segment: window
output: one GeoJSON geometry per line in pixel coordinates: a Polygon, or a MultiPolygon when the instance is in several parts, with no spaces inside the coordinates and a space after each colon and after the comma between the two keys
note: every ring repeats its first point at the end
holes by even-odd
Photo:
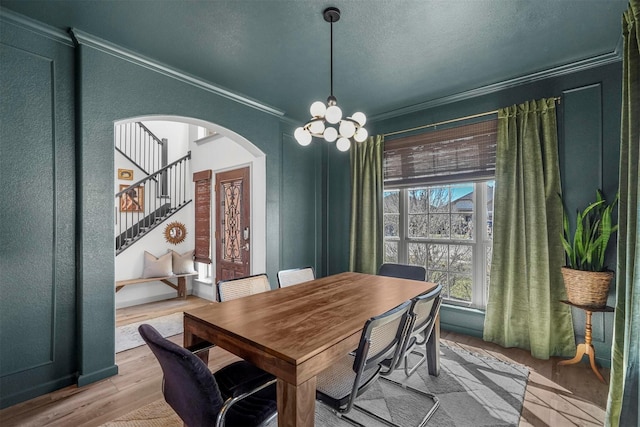
{"type": "Polygon", "coordinates": [[[201,282],[208,283],[213,283],[213,278],[211,274],[211,264],[209,263],[195,262],[196,271],[198,272],[197,280],[201,282]]]}
{"type": "Polygon", "coordinates": [[[397,189],[384,189],[384,199],[385,262],[405,263],[424,266],[427,271],[427,280],[443,285],[443,296],[448,302],[484,308],[487,295],[492,242],[493,180],[473,183],[445,184],[397,189]]]}
{"type": "Polygon", "coordinates": [[[384,261],[425,266],[427,272],[427,280],[441,284],[446,303],[484,308],[487,300],[492,250],[493,205],[497,120],[492,120],[407,137],[386,142],[384,166],[385,186],[383,199],[385,252],[384,261]]]}

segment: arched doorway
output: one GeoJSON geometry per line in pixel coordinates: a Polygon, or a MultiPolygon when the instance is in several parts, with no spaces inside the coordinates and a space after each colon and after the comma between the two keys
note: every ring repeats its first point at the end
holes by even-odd
{"type": "MultiPolygon", "coordinates": [[[[167,164],[191,152],[187,176],[200,171],[211,170],[214,183],[216,174],[241,167],[248,167],[250,171],[251,235],[251,273],[265,272],[266,268],[266,158],[264,153],[248,140],[235,132],[210,122],[189,117],[158,115],[125,118],[114,123],[114,146],[122,136],[124,128],[134,123],[140,123],[160,139],[167,139],[167,164]]],[[[171,220],[186,224],[187,236],[178,246],[166,241],[162,233],[163,227],[158,227],[130,248],[116,256],[115,267],[116,281],[141,277],[144,252],[148,252],[157,257],[171,249],[183,253],[194,248],[194,205],[190,202],[171,220]]],[[[175,297],[176,292],[159,282],[148,282],[126,287],[116,294],[115,309],[122,308],[175,297]]],[[[187,281],[187,292],[209,300],[215,300],[215,265],[208,266],[197,263],[199,274],[197,278],[187,281]]],[[[137,182],[145,174],[130,159],[115,149],[114,180],[115,195],[123,185],[137,182]],[[133,179],[125,182],[118,170],[132,170],[133,179]]],[[[211,258],[215,264],[215,206],[211,206],[211,258]]],[[[121,213],[116,200],[116,222],[125,220],[127,213],[121,213]]],[[[215,193],[210,199],[215,202],[215,193]]],[[[116,235],[121,231],[117,228],[116,235]]],[[[189,187],[193,190],[192,182],[189,187]]]]}

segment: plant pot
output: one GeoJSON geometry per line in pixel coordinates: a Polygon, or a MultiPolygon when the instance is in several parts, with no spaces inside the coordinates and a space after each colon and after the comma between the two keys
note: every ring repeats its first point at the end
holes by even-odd
{"type": "Polygon", "coordinates": [[[573,304],[600,308],[606,306],[609,289],[614,273],[613,271],[598,272],[577,270],[566,267],[561,267],[568,299],[573,304]]]}

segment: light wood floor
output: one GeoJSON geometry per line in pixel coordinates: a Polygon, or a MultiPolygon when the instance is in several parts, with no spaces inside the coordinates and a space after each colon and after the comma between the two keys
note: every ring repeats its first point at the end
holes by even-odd
{"type": "MultiPolygon", "coordinates": [[[[119,371],[117,376],[80,388],[71,386],[10,407],[0,411],[0,423],[3,427],[18,426],[98,426],[161,398],[161,370],[156,360],[145,345],[115,355],[119,371]]],[[[506,349],[472,337],[443,331],[440,338],[449,345],[461,347],[474,352],[490,355],[509,362],[527,365],[531,369],[520,426],[603,426],[608,386],[599,382],[586,363],[557,367],[558,357],[545,361],[532,358],[527,351],[516,349],[506,349]]],[[[117,310],[116,322],[119,326],[198,307],[209,302],[190,295],[186,300],[175,299],[117,310]]],[[[221,349],[217,348],[210,352],[209,368],[216,370],[237,358],[221,349]]],[[[171,338],[176,343],[182,344],[182,334],[171,338]]],[[[609,369],[602,369],[603,375],[608,382],[609,369]]]]}

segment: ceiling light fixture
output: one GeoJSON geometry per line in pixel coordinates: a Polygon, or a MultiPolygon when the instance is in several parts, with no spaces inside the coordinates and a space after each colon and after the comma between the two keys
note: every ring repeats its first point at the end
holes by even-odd
{"type": "Polygon", "coordinates": [[[329,7],[323,11],[324,20],[331,24],[331,62],[330,75],[331,93],[327,100],[326,104],[320,101],[314,102],[310,108],[311,118],[304,126],[296,128],[294,136],[298,143],[303,146],[309,145],[313,137],[322,138],[328,142],[332,142],[337,140],[336,145],[340,151],[348,151],[351,143],[350,138],[360,143],[366,140],[368,133],[364,126],[367,117],[361,112],[356,112],[350,117],[342,118],[342,110],[338,107],[336,98],[333,94],[333,23],[340,19],[340,9],[333,7],[329,7]],[[329,125],[337,125],[337,128],[329,125]]]}

